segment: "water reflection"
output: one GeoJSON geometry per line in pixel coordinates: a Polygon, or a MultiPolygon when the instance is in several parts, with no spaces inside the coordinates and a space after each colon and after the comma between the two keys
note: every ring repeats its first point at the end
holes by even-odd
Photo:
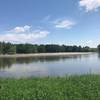
{"type": "Polygon", "coordinates": [[[16,58],[0,58],[0,69],[10,68],[12,65],[12,64],[16,63],[16,58]]]}
{"type": "Polygon", "coordinates": [[[100,59],[100,51],[98,54],[98,58],[100,59]]]}
{"type": "MultiPolygon", "coordinates": [[[[63,60],[69,59],[67,60],[74,59],[81,59],[83,55],[76,55],[72,56],[58,56],[60,57],[56,56],[51,56],[37,57],[26,57],[22,58],[24,57],[20,58],[22,57],[18,58],[0,58],[0,69],[5,69],[6,67],[9,68],[14,64],[28,64],[32,63],[36,62],[34,63],[43,62],[58,62],[62,60],[65,61],[63,60]]],[[[90,55],[84,55],[84,57],[88,57],[90,55]]]]}
{"type": "Polygon", "coordinates": [[[59,56],[60,57],[56,56],[50,56],[38,57],[34,57],[18,58],[0,58],[0,76],[7,77],[5,76],[11,77],[9,76],[18,77],[16,76],[21,77],[25,76],[23,77],[36,76],[53,76],[57,75],[58,76],[62,76],[68,74],[77,74],[94,73],[99,73],[100,71],[100,55],[95,53],[93,54],[81,55],[59,56]]]}

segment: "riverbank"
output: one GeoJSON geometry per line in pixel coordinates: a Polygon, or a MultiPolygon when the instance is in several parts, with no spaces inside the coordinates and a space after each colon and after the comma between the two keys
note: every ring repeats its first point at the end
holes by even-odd
{"type": "Polygon", "coordinates": [[[9,54],[4,55],[0,55],[0,57],[36,57],[49,56],[62,56],[75,55],[80,55],[85,54],[83,55],[88,54],[92,53],[90,52],[66,52],[68,53],[65,52],[63,53],[41,53],[27,54],[17,54],[7,55],[9,54]]]}
{"type": "Polygon", "coordinates": [[[57,77],[53,77],[35,78],[25,78],[21,79],[7,78],[0,78],[0,100],[100,100],[100,75],[84,75],[80,76],[75,76],[57,77]]]}

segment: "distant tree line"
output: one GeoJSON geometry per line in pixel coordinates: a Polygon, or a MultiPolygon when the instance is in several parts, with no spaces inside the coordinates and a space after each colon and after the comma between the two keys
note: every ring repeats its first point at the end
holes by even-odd
{"type": "Polygon", "coordinates": [[[16,52],[16,45],[10,43],[0,42],[0,54],[15,54],[16,52]]]}
{"type": "Polygon", "coordinates": [[[46,53],[61,52],[87,52],[96,51],[96,49],[88,47],[88,46],[83,47],[74,45],[74,46],[59,45],[53,44],[42,45],[38,45],[34,44],[35,45],[31,44],[14,44],[10,43],[0,42],[0,54],[14,54],[18,53],[18,54],[23,53],[27,54],[25,53],[46,53]]]}

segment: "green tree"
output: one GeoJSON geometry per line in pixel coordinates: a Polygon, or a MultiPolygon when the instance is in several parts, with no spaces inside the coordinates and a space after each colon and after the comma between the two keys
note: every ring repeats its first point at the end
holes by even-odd
{"type": "Polygon", "coordinates": [[[33,49],[32,53],[38,53],[38,46],[37,45],[33,45],[32,47],[33,49]]]}
{"type": "Polygon", "coordinates": [[[16,54],[16,46],[15,45],[11,45],[9,48],[7,53],[10,54],[16,54]]]}
{"type": "Polygon", "coordinates": [[[2,53],[5,54],[15,54],[16,52],[16,46],[10,43],[6,43],[4,41],[2,44],[2,53]]]}
{"type": "Polygon", "coordinates": [[[2,42],[0,42],[0,54],[4,53],[2,52],[3,50],[2,46],[2,42]]]}
{"type": "Polygon", "coordinates": [[[90,48],[88,46],[84,46],[86,47],[83,47],[82,51],[85,52],[90,52],[90,48]]]}
{"type": "Polygon", "coordinates": [[[39,45],[38,48],[38,52],[41,53],[45,53],[46,51],[45,45],[39,45]]]}

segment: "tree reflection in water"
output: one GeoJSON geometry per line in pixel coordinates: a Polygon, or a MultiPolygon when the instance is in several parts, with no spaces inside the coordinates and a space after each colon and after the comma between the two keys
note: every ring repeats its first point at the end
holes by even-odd
{"type": "Polygon", "coordinates": [[[98,52],[98,57],[100,60],[100,52],[98,52]]]}
{"type": "MultiPolygon", "coordinates": [[[[42,63],[47,62],[54,62],[62,60],[64,61],[65,60],[76,59],[80,59],[83,57],[81,56],[87,57],[90,55],[73,55],[75,56],[71,55],[67,56],[69,55],[66,56],[50,56],[36,57],[27,57],[13,58],[0,58],[0,69],[10,68],[12,65],[13,64],[26,64],[35,63],[42,62],[40,63],[44,62],[42,63]]],[[[99,56],[100,58],[100,55],[99,56]]]]}
{"type": "Polygon", "coordinates": [[[12,64],[16,63],[16,58],[0,58],[0,69],[10,68],[12,64]]]}

